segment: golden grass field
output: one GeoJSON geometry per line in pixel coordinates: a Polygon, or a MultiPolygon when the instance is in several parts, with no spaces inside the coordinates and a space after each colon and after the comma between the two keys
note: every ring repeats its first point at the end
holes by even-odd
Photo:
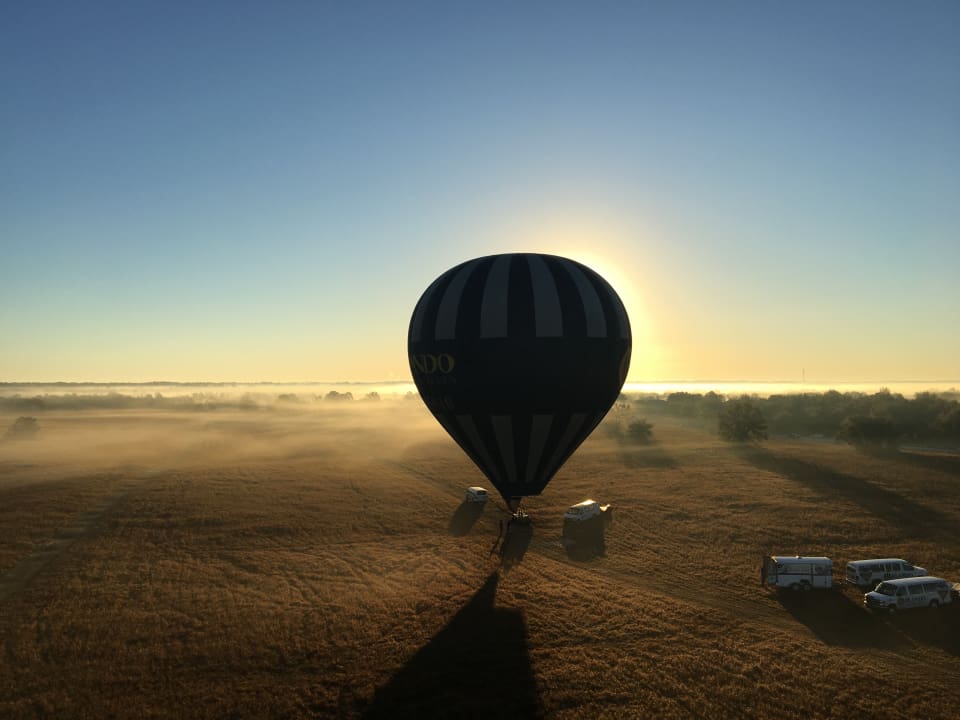
{"type": "MultiPolygon", "coordinates": [[[[861,607],[861,594],[849,589],[782,598],[757,586],[762,553],[829,555],[839,580],[848,559],[900,556],[952,581],[960,580],[960,463],[944,457],[873,457],[832,442],[772,441],[744,449],[719,442],[711,433],[653,417],[655,445],[633,448],[614,443],[600,427],[559,473],[543,495],[524,502],[535,523],[528,547],[506,567],[491,549],[505,511],[498,499],[472,519],[460,505],[465,486],[486,482],[419,403],[396,400],[333,408],[247,412],[49,412],[37,415],[42,429],[36,440],[0,442],[0,718],[601,717],[689,718],[694,717],[960,717],[960,604],[878,618],[861,607]],[[615,505],[604,558],[572,561],[560,545],[563,509],[589,496],[615,505]]],[[[16,417],[0,417],[1,431],[16,417]]]]}

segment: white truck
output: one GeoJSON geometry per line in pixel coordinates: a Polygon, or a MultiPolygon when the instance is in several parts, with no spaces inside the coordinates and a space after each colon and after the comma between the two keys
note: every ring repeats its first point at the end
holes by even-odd
{"type": "Polygon", "coordinates": [[[952,601],[951,584],[941,578],[926,576],[920,577],[895,579],[880,583],[875,590],[864,595],[864,605],[868,608],[893,613],[899,610],[922,607],[934,608],[952,601]]]}
{"type": "Polygon", "coordinates": [[[902,578],[928,576],[926,568],[919,567],[898,558],[884,558],[852,561],[847,563],[846,570],[846,581],[861,588],[874,588],[879,582],[902,578]]]}
{"type": "Polygon", "coordinates": [[[761,571],[763,583],[769,587],[789,589],[795,591],[807,591],[813,589],[827,589],[833,587],[832,568],[832,561],[829,557],[797,556],[772,556],[764,558],[763,565],[761,571]]]}

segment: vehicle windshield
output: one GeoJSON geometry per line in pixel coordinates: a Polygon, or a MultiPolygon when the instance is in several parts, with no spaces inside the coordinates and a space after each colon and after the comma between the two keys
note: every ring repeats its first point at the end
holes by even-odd
{"type": "Polygon", "coordinates": [[[882,583],[876,588],[875,592],[883,595],[892,596],[896,595],[896,586],[889,583],[882,583]]]}

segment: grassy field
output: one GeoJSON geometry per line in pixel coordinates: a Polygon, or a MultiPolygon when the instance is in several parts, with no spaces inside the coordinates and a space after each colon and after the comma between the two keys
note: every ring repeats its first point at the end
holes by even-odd
{"type": "MultiPolygon", "coordinates": [[[[495,501],[473,516],[461,503],[464,487],[485,481],[418,403],[397,401],[309,411],[209,412],[51,412],[40,416],[38,439],[0,443],[0,717],[100,718],[183,717],[478,717],[883,717],[960,718],[960,604],[888,618],[868,614],[852,589],[783,598],[758,587],[758,566],[763,553],[829,555],[839,580],[847,559],[900,556],[952,581],[960,580],[960,463],[945,457],[865,455],[831,442],[773,441],[744,449],[723,444],[705,431],[654,418],[655,445],[629,448],[611,441],[600,429],[562,469],[543,495],[524,502],[535,522],[532,534],[502,557],[492,550],[505,510],[495,501]],[[560,542],[564,507],[589,496],[614,505],[615,521],[606,534],[606,555],[581,562],[567,557],[560,542]]],[[[0,416],[0,430],[16,418],[0,416]]]]}

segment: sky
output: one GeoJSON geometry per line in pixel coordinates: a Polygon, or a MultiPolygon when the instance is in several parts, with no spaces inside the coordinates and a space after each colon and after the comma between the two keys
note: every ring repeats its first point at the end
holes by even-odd
{"type": "Polygon", "coordinates": [[[960,2],[462,2],[55,2],[8,0],[0,12],[0,381],[407,381],[406,329],[417,298],[438,274],[469,258],[509,251],[548,252],[580,260],[605,276],[626,302],[635,338],[629,381],[690,380],[825,381],[960,380],[960,2]]]}

